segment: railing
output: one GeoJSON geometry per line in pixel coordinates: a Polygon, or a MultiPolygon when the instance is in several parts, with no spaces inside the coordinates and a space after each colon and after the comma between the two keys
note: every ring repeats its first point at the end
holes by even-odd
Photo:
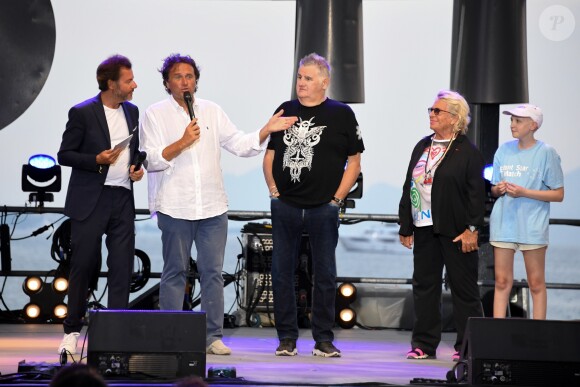
{"type": "MultiPolygon", "coordinates": [[[[368,221],[375,222],[398,223],[398,215],[350,213],[343,213],[340,217],[342,224],[355,224],[368,221]]],[[[383,278],[361,277],[338,277],[336,282],[351,282],[356,283],[406,285],[411,284],[411,280],[404,278],[383,278]]],[[[63,214],[64,208],[60,207],[9,207],[5,206],[1,209],[3,213],[56,214],[63,214]]],[[[246,221],[266,219],[270,219],[271,215],[269,211],[228,211],[228,219],[238,221],[246,221]]],[[[31,275],[37,275],[42,276],[46,275],[49,271],[43,271],[25,270],[5,272],[0,270],[0,276],[17,276],[25,277],[31,275]]],[[[580,284],[566,283],[547,283],[546,286],[551,289],[565,289],[580,290],[580,284]]],[[[576,219],[556,219],[550,219],[550,225],[557,225],[580,226],[580,220],[576,219]]],[[[513,288],[528,288],[527,281],[514,281],[513,288]]],[[[477,282],[482,286],[494,286],[494,280],[481,280],[477,282]]],[[[145,209],[136,209],[136,215],[150,215],[149,210],[145,209]]],[[[153,271],[150,275],[151,278],[160,278],[161,273],[153,271]]],[[[100,272],[100,277],[107,277],[107,272],[100,272]]]]}

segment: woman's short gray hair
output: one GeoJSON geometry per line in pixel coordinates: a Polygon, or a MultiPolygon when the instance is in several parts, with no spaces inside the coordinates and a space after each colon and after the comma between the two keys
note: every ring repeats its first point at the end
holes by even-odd
{"type": "Polygon", "coordinates": [[[440,90],[437,95],[437,99],[445,101],[450,112],[456,115],[458,118],[457,122],[454,124],[453,133],[467,134],[468,126],[471,120],[470,113],[470,108],[467,102],[463,96],[456,91],[448,90],[440,90]]]}

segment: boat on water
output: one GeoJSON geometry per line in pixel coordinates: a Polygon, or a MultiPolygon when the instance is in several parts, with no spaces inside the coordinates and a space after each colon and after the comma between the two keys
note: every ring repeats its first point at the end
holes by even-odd
{"type": "Polygon", "coordinates": [[[371,226],[358,234],[341,234],[339,238],[341,244],[347,251],[375,253],[390,253],[401,254],[410,253],[411,250],[407,249],[400,244],[398,232],[399,228],[398,225],[391,223],[382,223],[371,226]]]}

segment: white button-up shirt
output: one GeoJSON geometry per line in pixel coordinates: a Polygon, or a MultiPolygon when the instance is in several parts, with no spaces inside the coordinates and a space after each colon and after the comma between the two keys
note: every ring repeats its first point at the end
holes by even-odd
{"type": "Polygon", "coordinates": [[[210,101],[195,98],[194,111],[200,130],[200,139],[170,161],[163,158],[162,153],[165,148],[181,138],[190,120],[189,114],[171,97],[166,100],[161,101],[150,106],[146,111],[140,127],[140,148],[148,154],[145,166],[148,173],[148,194],[149,210],[153,213],[158,211],[175,218],[190,220],[204,219],[223,214],[227,211],[227,200],[220,163],[222,147],[235,155],[246,157],[257,155],[266,147],[268,139],[261,144],[259,142],[259,131],[247,134],[237,129],[219,105],[210,101]]]}

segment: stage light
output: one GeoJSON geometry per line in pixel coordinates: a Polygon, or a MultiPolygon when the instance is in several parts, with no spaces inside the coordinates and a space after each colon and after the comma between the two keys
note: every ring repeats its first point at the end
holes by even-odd
{"type": "Polygon", "coordinates": [[[39,293],[42,290],[43,286],[43,282],[40,277],[36,276],[29,276],[27,277],[26,277],[23,283],[23,290],[28,296],[39,293]]]}
{"type": "Polygon", "coordinates": [[[52,284],[52,288],[55,292],[60,294],[62,293],[66,293],[68,289],[68,282],[67,278],[60,276],[62,277],[56,277],[53,282],[52,284]]]}
{"type": "Polygon", "coordinates": [[[24,306],[23,310],[24,310],[25,317],[30,320],[34,320],[38,318],[41,314],[41,307],[33,303],[29,303],[24,306]]]}
{"type": "Polygon", "coordinates": [[[347,302],[352,303],[356,298],[356,287],[351,283],[344,283],[339,286],[338,291],[341,297],[342,296],[347,302]]]}
{"type": "Polygon", "coordinates": [[[57,304],[53,309],[53,315],[56,319],[63,320],[66,318],[68,312],[68,308],[66,304],[62,303],[61,304],[57,304]]]}
{"type": "Polygon", "coordinates": [[[23,316],[28,322],[43,323],[55,323],[62,322],[67,313],[67,307],[64,300],[68,286],[68,280],[59,276],[51,283],[44,283],[38,276],[28,276],[23,283],[23,290],[30,298],[29,302],[23,307],[23,316]]]}
{"type": "Polygon", "coordinates": [[[493,174],[493,164],[489,164],[484,167],[483,176],[485,180],[491,181],[493,174]]]}
{"type": "Polygon", "coordinates": [[[339,326],[344,329],[349,329],[353,328],[356,324],[356,313],[353,309],[349,308],[345,308],[341,310],[340,311],[338,315],[338,321],[337,321],[339,326]]]}
{"type": "Polygon", "coordinates": [[[21,184],[23,192],[32,192],[29,196],[29,202],[38,202],[39,207],[43,206],[45,201],[51,202],[54,201],[54,196],[50,193],[55,192],[60,192],[61,188],[61,167],[57,165],[55,159],[49,155],[39,154],[30,157],[28,163],[23,165],[22,170],[21,184]]]}
{"type": "Polygon", "coordinates": [[[346,329],[353,328],[356,324],[356,312],[349,305],[356,300],[356,287],[352,283],[344,282],[337,288],[336,305],[336,322],[341,328],[346,329]]]}

